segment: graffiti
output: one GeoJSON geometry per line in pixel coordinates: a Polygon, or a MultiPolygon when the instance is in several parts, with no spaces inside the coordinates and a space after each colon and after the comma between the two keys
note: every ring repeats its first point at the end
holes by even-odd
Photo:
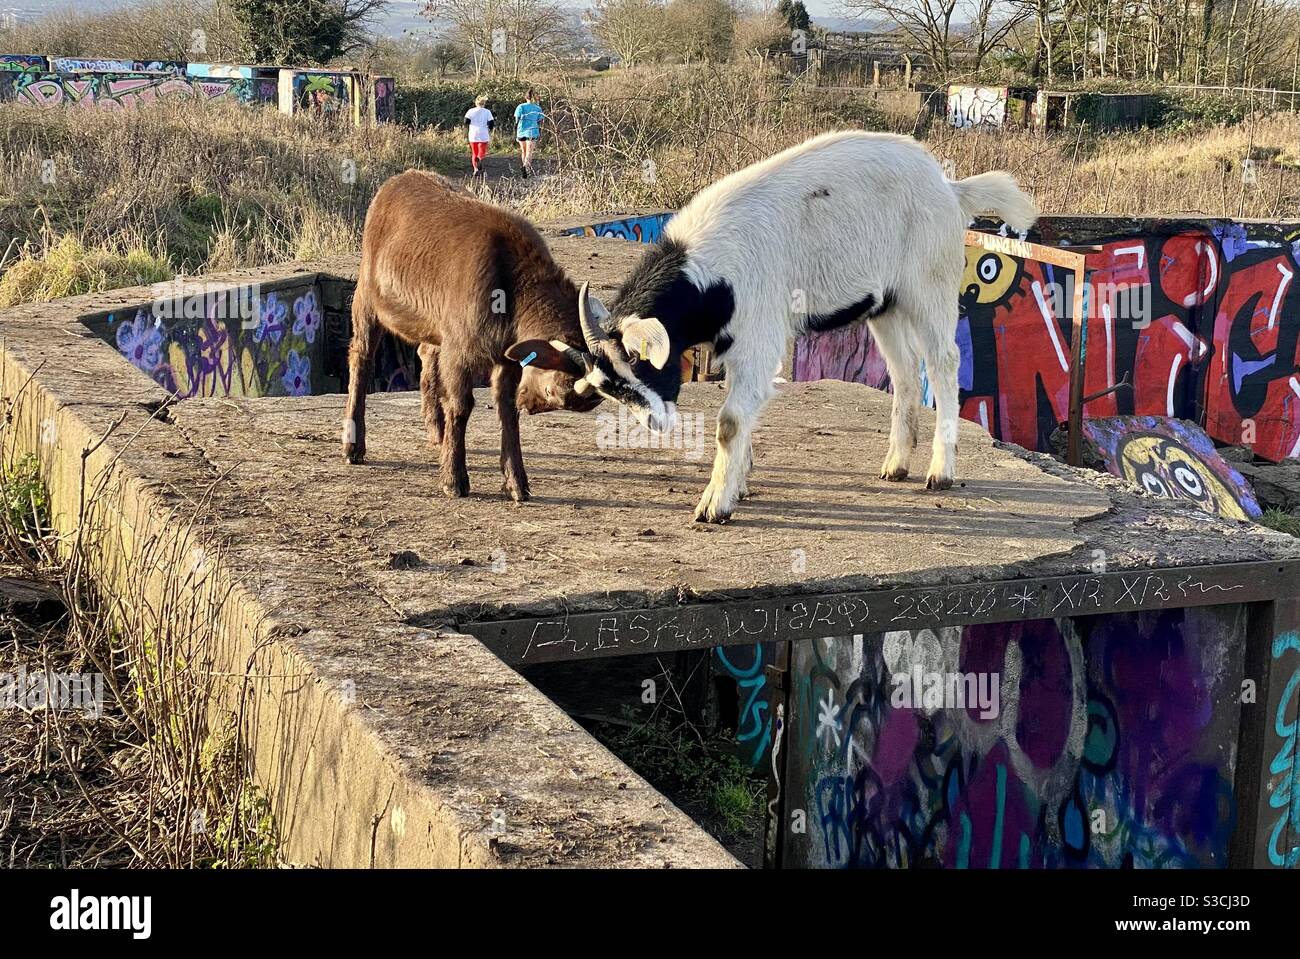
{"type": "MultiPolygon", "coordinates": [[[[1267,226],[1227,224],[1209,231],[1120,237],[1104,243],[1100,252],[1090,255],[1085,315],[1087,351],[1083,393],[1090,396],[1128,380],[1131,385],[1089,401],[1083,410],[1088,418],[1124,415],[1175,417],[1196,422],[1217,442],[1246,445],[1271,461],[1300,454],[1300,284],[1292,281],[1300,261],[1300,234],[1281,236],[1267,226]],[[1121,315],[1112,299],[1093,292],[1140,289],[1141,315],[1121,315]]],[[[957,335],[962,417],[982,424],[997,438],[1042,451],[1049,450],[1048,437],[1067,416],[1072,322],[1069,275],[1054,266],[968,247],[957,335]]],[[[795,348],[794,379],[838,378],[888,389],[887,376],[866,324],[801,338],[795,348]]]]}
{"type": "Polygon", "coordinates": [[[1189,500],[1206,512],[1238,520],[1258,518],[1262,512],[1253,492],[1242,476],[1221,457],[1206,434],[1193,424],[1159,417],[1109,417],[1085,420],[1084,436],[1096,447],[1110,472],[1139,486],[1152,495],[1189,500]]]}
{"type": "Polygon", "coordinates": [[[0,72],[47,72],[49,68],[47,59],[43,56],[38,55],[0,54],[0,72]]]}
{"type": "Polygon", "coordinates": [[[1008,91],[1007,87],[987,87],[963,85],[951,85],[948,94],[947,115],[951,125],[958,128],[979,127],[1002,127],[1007,117],[1008,91]]]}
{"type": "MultiPolygon", "coordinates": [[[[1273,728],[1280,741],[1279,749],[1272,759],[1269,769],[1272,780],[1269,799],[1270,807],[1280,811],[1269,836],[1268,852],[1270,863],[1276,867],[1293,868],[1300,864],[1300,763],[1297,756],[1297,737],[1300,725],[1297,707],[1300,702],[1300,664],[1296,665],[1279,701],[1273,728]],[[1279,846],[1284,834],[1289,834],[1295,842],[1288,851],[1279,846]]],[[[1275,638],[1272,649],[1272,659],[1279,660],[1287,653],[1300,654],[1300,633],[1290,631],[1275,638]]]]}
{"type": "Polygon", "coordinates": [[[113,59],[56,58],[49,59],[49,71],[56,73],[166,73],[179,76],[185,73],[185,64],[177,61],[144,61],[113,59]]]}
{"type": "Polygon", "coordinates": [[[787,806],[808,809],[809,832],[784,837],[787,865],[989,868],[1224,866],[1236,817],[1232,789],[1236,758],[1221,743],[1236,741],[1240,717],[1234,694],[1240,683],[1240,658],[1229,654],[1245,636],[1243,606],[1132,613],[1101,618],[1032,620],[1010,624],[916,630],[801,643],[794,647],[786,765],[787,806]],[[919,667],[949,674],[998,674],[1000,710],[988,716],[975,707],[922,709],[890,703],[893,678],[919,667]]]}
{"type": "Polygon", "coordinates": [[[771,744],[772,728],[767,697],[767,682],[764,668],[765,648],[762,643],[749,647],[733,647],[730,651],[718,646],[714,651],[716,659],[726,675],[735,680],[741,702],[736,734],[736,741],[748,751],[747,759],[751,768],[757,767],[771,744]],[[743,655],[745,648],[750,650],[752,661],[748,667],[736,665],[732,660],[743,655]]]}
{"type": "Polygon", "coordinates": [[[347,116],[352,107],[355,78],[352,74],[332,72],[316,72],[283,70],[280,77],[280,111],[286,113],[305,112],[317,117],[340,117],[347,116]]]}
{"type": "Polygon", "coordinates": [[[244,102],[252,99],[251,81],[237,78],[198,79],[156,74],[112,74],[0,73],[0,101],[45,107],[67,107],[118,111],[133,109],[167,99],[232,99],[244,102]]]}
{"type": "Polygon", "coordinates": [[[566,231],[568,235],[595,237],[610,237],[642,243],[656,243],[662,238],[663,228],[671,218],[672,213],[666,212],[633,217],[575,228],[566,231]]]}
{"type": "Polygon", "coordinates": [[[373,99],[373,111],[372,118],[376,123],[394,122],[396,118],[396,105],[395,80],[390,77],[376,77],[373,81],[372,91],[373,99]]]}
{"type": "Polygon", "coordinates": [[[226,318],[224,298],[218,296],[203,319],[167,322],[143,308],[119,322],[110,314],[103,333],[132,364],[178,398],[222,396],[299,396],[313,393],[312,373],[323,352],[324,338],[317,335],[322,323],[316,290],[308,289],[293,296],[275,292],[265,294],[257,301],[254,317],[246,322],[226,318]]]}
{"type": "Polygon", "coordinates": [[[190,63],[185,66],[185,76],[200,80],[227,80],[240,81],[232,85],[236,96],[242,102],[256,104],[275,104],[278,96],[278,71],[274,68],[265,68],[242,65],[220,64],[202,64],[190,63]]]}
{"type": "MultiPolygon", "coordinates": [[[[114,313],[87,318],[82,321],[142,372],[179,398],[222,396],[302,396],[343,390],[349,331],[337,305],[327,311],[319,285],[260,293],[256,287],[211,291],[191,310],[165,297],[131,311],[120,319],[114,313]]],[[[403,391],[417,388],[421,366],[415,348],[387,335],[381,337],[376,356],[372,391],[403,391]]]]}
{"type": "MultiPolygon", "coordinates": [[[[301,71],[236,64],[208,64],[156,61],[100,60],[0,54],[0,101],[48,107],[67,106],[115,110],[132,108],[170,98],[217,99],[238,101],[243,104],[278,104],[283,112],[306,111],[320,115],[342,115],[361,122],[354,94],[359,78],[355,73],[301,71]]],[[[373,82],[371,117],[377,122],[390,122],[395,116],[395,80],[382,76],[373,82]]]]}

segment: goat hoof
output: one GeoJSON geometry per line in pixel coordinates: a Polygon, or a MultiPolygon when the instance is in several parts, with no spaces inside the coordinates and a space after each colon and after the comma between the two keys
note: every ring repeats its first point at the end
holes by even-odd
{"type": "Polygon", "coordinates": [[[442,489],[445,495],[450,498],[463,498],[469,495],[469,483],[467,478],[442,483],[442,489]]]}
{"type": "Polygon", "coordinates": [[[891,470],[882,470],[881,479],[891,482],[900,482],[908,478],[909,472],[906,467],[898,467],[891,470]]]}
{"type": "Polygon", "coordinates": [[[526,484],[520,487],[516,487],[506,482],[502,487],[502,493],[515,502],[527,502],[530,498],[530,490],[526,484]]]}
{"type": "Polygon", "coordinates": [[[946,478],[933,475],[927,476],[926,485],[927,490],[939,491],[946,490],[952,487],[953,483],[952,478],[946,478]]]}
{"type": "Polygon", "coordinates": [[[364,463],[366,452],[364,445],[350,444],[343,445],[343,454],[346,462],[355,465],[364,463]]]}
{"type": "Polygon", "coordinates": [[[695,512],[693,521],[700,523],[723,525],[729,522],[732,514],[732,510],[723,510],[713,506],[699,506],[695,512]]]}

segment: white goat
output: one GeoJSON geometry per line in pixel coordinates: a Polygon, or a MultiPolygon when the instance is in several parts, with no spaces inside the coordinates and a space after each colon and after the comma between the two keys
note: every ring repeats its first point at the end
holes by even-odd
{"type": "Polygon", "coordinates": [[[1029,229],[1039,212],[1009,174],[993,171],[950,183],[931,154],[911,138],[885,134],[841,132],[822,135],[724,178],[704,189],[667,224],[663,241],[648,251],[607,309],[583,288],[579,299],[589,372],[577,385],[627,405],[648,429],[663,431],[673,428],[681,379],[679,354],[697,343],[711,342],[724,368],[729,390],[717,420],[717,453],[710,481],[696,510],[695,520],[725,523],[746,491],[751,435],[792,336],[839,327],[866,318],[888,366],[894,392],[890,439],[881,477],[904,480],[918,429],[921,396],[919,362],[923,357],[936,402],[937,424],[926,487],[943,490],[953,484],[958,410],[958,353],[955,341],[966,226],[978,212],[993,211],[1017,232],[1029,229]]]}

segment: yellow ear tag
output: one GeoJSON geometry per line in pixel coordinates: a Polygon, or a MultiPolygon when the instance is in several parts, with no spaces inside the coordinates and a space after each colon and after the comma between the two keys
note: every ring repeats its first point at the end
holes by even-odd
{"type": "Polygon", "coordinates": [[[644,360],[647,356],[647,340],[643,337],[640,348],[640,355],[644,360]]]}

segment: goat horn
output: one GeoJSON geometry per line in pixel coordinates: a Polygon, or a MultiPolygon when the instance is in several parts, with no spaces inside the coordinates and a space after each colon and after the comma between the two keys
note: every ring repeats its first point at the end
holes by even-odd
{"type": "Polygon", "coordinates": [[[579,294],[579,309],[581,330],[589,351],[595,353],[598,349],[598,344],[609,338],[599,321],[595,319],[589,306],[589,282],[583,282],[579,294]]]}

